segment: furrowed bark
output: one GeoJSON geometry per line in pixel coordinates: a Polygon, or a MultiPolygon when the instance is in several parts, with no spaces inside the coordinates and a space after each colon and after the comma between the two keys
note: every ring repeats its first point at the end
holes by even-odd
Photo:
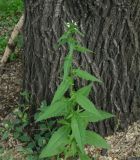
{"type": "MultiPolygon", "coordinates": [[[[25,47],[24,48],[24,80],[23,89],[28,91],[32,94],[31,104],[34,106],[38,106],[42,100],[46,100],[49,104],[57,87],[60,82],[59,76],[61,75],[64,56],[67,52],[65,47],[58,49],[56,49],[55,45],[65,29],[64,22],[76,21],[81,31],[85,34],[84,38],[78,37],[80,42],[85,46],[97,54],[76,54],[74,65],[90,72],[95,75],[103,81],[102,85],[95,84],[93,87],[93,91],[90,96],[96,106],[106,111],[109,111],[115,114],[121,120],[120,127],[124,128],[131,122],[139,118],[140,110],[140,50],[139,46],[140,38],[140,0],[131,1],[133,0],[94,0],[96,1],[90,0],[85,1],[83,0],[72,0],[68,1],[64,0],[42,0],[38,1],[30,0],[31,1],[25,0],[25,13],[24,36],[25,47]]],[[[116,124],[114,120],[107,120],[96,125],[90,124],[89,128],[98,131],[103,135],[112,133],[116,124]]],[[[76,84],[78,86],[85,85],[85,81],[79,79],[76,84]]],[[[35,111],[36,107],[31,109],[35,111]]]]}

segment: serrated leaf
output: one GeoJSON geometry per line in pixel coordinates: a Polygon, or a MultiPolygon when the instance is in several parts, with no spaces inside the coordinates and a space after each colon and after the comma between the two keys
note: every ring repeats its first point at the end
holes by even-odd
{"type": "Polygon", "coordinates": [[[109,144],[107,144],[106,140],[98,134],[94,132],[90,131],[86,131],[86,141],[85,139],[86,144],[92,145],[96,147],[102,148],[109,149],[109,144]]]}
{"type": "Polygon", "coordinates": [[[65,154],[66,159],[68,157],[74,156],[73,157],[76,155],[77,151],[77,145],[75,141],[73,141],[69,149],[65,154]]]}
{"type": "Polygon", "coordinates": [[[86,97],[81,94],[77,93],[76,94],[76,101],[82,108],[91,113],[93,113],[99,116],[100,116],[100,114],[93,103],[86,97]]]}
{"type": "Polygon", "coordinates": [[[82,122],[82,120],[78,115],[74,115],[72,118],[71,123],[72,133],[75,138],[76,141],[78,146],[79,146],[79,147],[82,153],[84,150],[84,144],[85,134],[85,130],[84,126],[82,122]]]}
{"type": "Polygon", "coordinates": [[[94,52],[86,48],[81,46],[81,44],[80,46],[79,44],[75,46],[75,50],[83,53],[88,52],[92,53],[94,52]]]}
{"type": "Polygon", "coordinates": [[[69,76],[68,78],[61,82],[61,83],[58,87],[56,91],[53,99],[52,102],[53,103],[61,99],[72,83],[72,80],[69,76]]]}
{"type": "Polygon", "coordinates": [[[101,84],[102,81],[98,79],[94,76],[85,71],[79,69],[76,69],[72,71],[76,74],[75,75],[86,80],[92,81],[95,82],[100,82],[101,84]]]}
{"type": "Polygon", "coordinates": [[[65,145],[69,142],[68,137],[68,136],[70,129],[67,127],[65,126],[60,128],[55,132],[54,133],[50,139],[46,147],[45,146],[40,155],[40,158],[50,157],[55,155],[59,154],[64,151],[65,147],[65,145]]]}
{"type": "Polygon", "coordinates": [[[88,85],[79,89],[77,92],[78,93],[82,94],[84,96],[88,97],[88,96],[90,92],[92,87],[92,83],[88,85]]]}
{"type": "Polygon", "coordinates": [[[60,116],[64,115],[67,107],[68,102],[66,100],[62,99],[61,101],[58,101],[54,103],[50,106],[46,108],[43,112],[39,113],[39,115],[37,119],[37,122],[40,121],[53,117],[60,116]]]}
{"type": "Polygon", "coordinates": [[[73,157],[77,152],[77,146],[75,142],[76,141],[72,142],[71,149],[70,148],[72,155],[73,157]]]}
{"type": "Polygon", "coordinates": [[[64,78],[62,79],[66,79],[68,77],[72,63],[72,54],[68,54],[65,59],[64,64],[64,78]]]}
{"type": "Polygon", "coordinates": [[[88,155],[80,153],[79,152],[80,160],[91,160],[88,156],[88,155]]]}
{"type": "Polygon", "coordinates": [[[85,111],[81,113],[80,112],[80,117],[84,119],[88,122],[95,122],[102,121],[102,120],[114,117],[115,116],[107,112],[100,110],[98,110],[99,114],[100,115],[93,113],[91,113],[87,111],[85,111]]]}

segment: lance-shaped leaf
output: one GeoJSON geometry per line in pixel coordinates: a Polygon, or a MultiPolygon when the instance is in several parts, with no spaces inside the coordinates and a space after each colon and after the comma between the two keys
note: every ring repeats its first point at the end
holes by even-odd
{"type": "Polygon", "coordinates": [[[68,143],[69,141],[68,136],[70,129],[67,127],[65,126],[60,128],[55,132],[54,133],[48,143],[46,147],[45,146],[40,155],[40,158],[50,157],[58,154],[64,151],[65,147],[68,143]]]}
{"type": "Polygon", "coordinates": [[[75,141],[73,141],[73,143],[72,141],[68,151],[66,152],[65,153],[65,158],[72,157],[73,156],[74,157],[77,153],[77,145],[75,141]]]}
{"type": "Polygon", "coordinates": [[[63,44],[67,43],[68,38],[70,34],[70,32],[65,32],[59,39],[58,41],[59,45],[63,45],[63,44]]]}
{"type": "Polygon", "coordinates": [[[80,160],[91,160],[88,156],[88,155],[80,153],[79,152],[80,160]]]}
{"type": "Polygon", "coordinates": [[[61,116],[65,114],[67,107],[68,103],[69,102],[63,99],[60,101],[58,101],[54,103],[50,106],[46,107],[45,110],[44,110],[40,113],[39,114],[38,119],[37,117],[37,121],[41,121],[52,117],[61,116]]]}
{"type": "Polygon", "coordinates": [[[92,131],[86,131],[86,141],[85,139],[86,144],[92,145],[96,147],[102,148],[109,149],[110,145],[109,147],[109,144],[107,144],[106,140],[98,134],[92,131]]]}
{"type": "Polygon", "coordinates": [[[82,153],[84,150],[84,146],[85,132],[84,123],[83,125],[82,120],[78,115],[74,115],[72,118],[71,123],[72,133],[77,143],[77,144],[79,147],[82,153]]]}
{"type": "Polygon", "coordinates": [[[93,113],[99,116],[102,116],[100,114],[93,103],[86,97],[81,94],[77,93],[76,94],[76,101],[82,108],[91,113],[93,113]]]}
{"type": "Polygon", "coordinates": [[[88,122],[95,122],[102,121],[102,120],[114,117],[115,116],[107,112],[100,110],[98,110],[99,114],[93,113],[87,111],[83,111],[83,112],[79,114],[81,118],[86,120],[88,122]]]}
{"type": "Polygon", "coordinates": [[[64,78],[62,79],[66,79],[68,76],[70,72],[70,70],[72,63],[72,54],[68,54],[65,59],[64,64],[64,78]]]}
{"type": "Polygon", "coordinates": [[[90,50],[84,47],[83,47],[79,44],[75,46],[75,50],[83,53],[88,52],[92,53],[94,52],[90,50]]]}
{"type": "Polygon", "coordinates": [[[82,94],[84,96],[88,97],[88,96],[90,92],[92,87],[92,83],[88,85],[79,89],[77,92],[78,93],[82,94]]]}
{"type": "Polygon", "coordinates": [[[61,82],[61,83],[58,87],[56,91],[53,99],[52,102],[53,103],[61,99],[72,83],[72,80],[69,76],[68,78],[61,82]]]}
{"type": "Polygon", "coordinates": [[[95,82],[100,82],[101,84],[102,81],[98,79],[94,76],[85,71],[78,69],[74,69],[73,71],[75,75],[86,80],[87,80],[95,82]]]}

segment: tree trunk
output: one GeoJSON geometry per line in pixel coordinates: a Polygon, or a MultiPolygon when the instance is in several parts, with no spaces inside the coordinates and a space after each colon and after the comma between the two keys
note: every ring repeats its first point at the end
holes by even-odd
{"type": "MultiPolygon", "coordinates": [[[[115,114],[120,121],[120,127],[124,128],[133,121],[139,118],[140,110],[140,50],[139,46],[140,38],[140,0],[134,0],[77,0],[25,0],[25,13],[24,36],[24,41],[25,45],[24,50],[24,82],[23,89],[28,91],[32,94],[31,102],[32,106],[38,106],[41,101],[45,100],[50,103],[52,96],[60,82],[60,75],[62,71],[63,60],[64,56],[67,52],[65,48],[56,49],[55,45],[65,29],[64,22],[76,21],[81,31],[85,34],[84,38],[79,38],[80,42],[85,46],[94,51],[97,54],[82,54],[75,56],[75,60],[74,65],[88,71],[96,76],[103,81],[102,85],[95,84],[93,87],[93,91],[91,95],[92,100],[98,107],[115,114]]],[[[104,135],[112,133],[114,127],[118,124],[113,120],[108,120],[96,125],[90,124],[90,129],[94,129],[104,135]]],[[[77,86],[85,85],[85,81],[77,80],[77,86]]],[[[35,111],[36,107],[31,109],[35,111]]]]}

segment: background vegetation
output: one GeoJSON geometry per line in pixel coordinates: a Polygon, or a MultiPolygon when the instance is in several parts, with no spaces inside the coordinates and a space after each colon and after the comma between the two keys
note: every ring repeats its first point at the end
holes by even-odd
{"type": "Polygon", "coordinates": [[[10,36],[11,32],[13,29],[13,28],[18,21],[23,11],[23,1],[21,0],[0,0],[0,54],[3,54],[5,48],[7,44],[9,36],[10,36]]]}

